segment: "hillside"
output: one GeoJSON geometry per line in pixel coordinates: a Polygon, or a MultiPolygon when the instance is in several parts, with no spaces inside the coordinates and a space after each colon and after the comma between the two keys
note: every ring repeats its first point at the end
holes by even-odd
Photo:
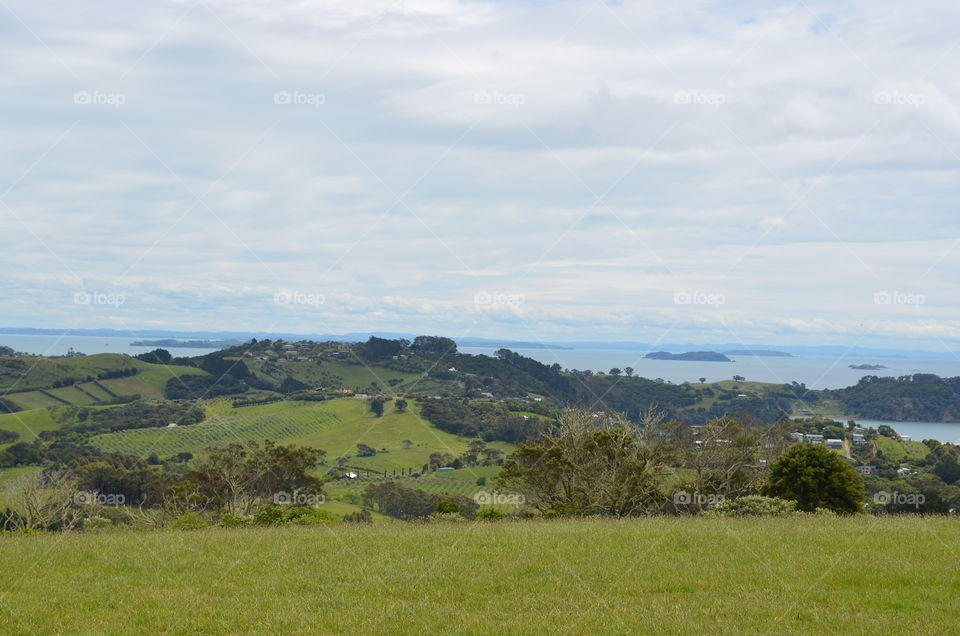
{"type": "Polygon", "coordinates": [[[4,634],[65,633],[315,633],[465,634],[628,633],[947,633],[960,619],[955,592],[960,582],[955,562],[955,521],[931,518],[809,517],[794,519],[740,519],[656,518],[627,521],[593,520],[402,524],[368,526],[213,529],[194,531],[113,531],[0,537],[0,568],[8,574],[0,617],[4,634]]]}

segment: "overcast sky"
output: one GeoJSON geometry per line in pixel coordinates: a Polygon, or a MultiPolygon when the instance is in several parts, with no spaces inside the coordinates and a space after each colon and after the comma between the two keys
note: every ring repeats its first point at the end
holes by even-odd
{"type": "Polygon", "coordinates": [[[444,0],[49,2],[0,1],[0,216],[6,233],[0,260],[0,326],[238,330],[311,333],[380,330],[521,339],[763,342],[956,348],[960,342],[960,213],[960,67],[960,5],[953,1],[791,2],[491,2],[444,0]]]}

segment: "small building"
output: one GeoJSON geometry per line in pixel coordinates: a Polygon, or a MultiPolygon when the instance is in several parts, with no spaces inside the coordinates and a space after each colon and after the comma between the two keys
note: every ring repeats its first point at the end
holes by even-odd
{"type": "Polygon", "coordinates": [[[873,475],[875,470],[873,466],[867,465],[856,466],[856,471],[862,475],[873,475]]]}
{"type": "Polygon", "coordinates": [[[840,439],[832,438],[826,440],[828,448],[833,449],[843,449],[843,441],[840,439]]]}
{"type": "Polygon", "coordinates": [[[857,446],[863,446],[868,444],[863,434],[853,433],[852,436],[852,443],[857,446]]]}
{"type": "Polygon", "coordinates": [[[910,468],[904,467],[902,467],[897,470],[897,475],[900,476],[908,476],[913,474],[913,472],[910,468]]]}
{"type": "Polygon", "coordinates": [[[858,426],[856,426],[852,428],[852,432],[855,434],[860,434],[862,435],[866,433],[866,428],[858,426]]]}
{"type": "Polygon", "coordinates": [[[800,432],[794,432],[789,434],[789,437],[791,441],[802,443],[804,440],[804,434],[800,432]]]}
{"type": "Polygon", "coordinates": [[[909,442],[913,439],[908,435],[900,435],[899,437],[900,441],[905,442],[909,442]]]}
{"type": "Polygon", "coordinates": [[[810,444],[822,444],[824,440],[824,436],[820,434],[805,434],[804,439],[805,443],[810,444]]]}
{"type": "Polygon", "coordinates": [[[440,472],[447,472],[455,470],[453,467],[441,467],[437,469],[440,472]]]}

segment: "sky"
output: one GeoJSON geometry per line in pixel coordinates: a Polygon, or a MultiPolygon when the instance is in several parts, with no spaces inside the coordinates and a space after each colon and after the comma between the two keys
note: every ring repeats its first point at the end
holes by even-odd
{"type": "Polygon", "coordinates": [[[949,1],[652,2],[401,0],[37,2],[1,0],[0,13],[0,218],[6,239],[0,254],[0,326],[188,330],[314,333],[385,331],[546,341],[741,342],[960,349],[960,213],[959,4],[949,1]]]}

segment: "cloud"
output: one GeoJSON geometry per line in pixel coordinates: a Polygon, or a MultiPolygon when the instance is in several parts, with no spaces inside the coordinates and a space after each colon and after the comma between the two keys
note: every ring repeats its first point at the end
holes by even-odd
{"type": "Polygon", "coordinates": [[[948,2],[841,4],[675,3],[667,8],[640,3],[492,2],[446,0],[265,2],[222,0],[210,3],[160,2],[142,6],[9,3],[18,19],[0,24],[0,113],[7,152],[1,154],[0,215],[8,232],[0,273],[0,312],[6,324],[41,326],[157,325],[309,332],[371,329],[552,339],[701,339],[733,331],[746,341],[846,342],[866,336],[938,347],[958,344],[957,297],[951,293],[960,256],[956,169],[960,156],[960,82],[952,50],[958,7],[948,2]],[[75,292],[121,291],[128,300],[122,307],[75,305],[75,292]],[[723,296],[724,304],[677,305],[677,293],[723,296]],[[924,295],[924,304],[876,303],[875,293],[924,295]],[[277,306],[273,297],[284,289],[325,301],[277,306]],[[524,301],[477,304],[477,293],[524,301]]]}

